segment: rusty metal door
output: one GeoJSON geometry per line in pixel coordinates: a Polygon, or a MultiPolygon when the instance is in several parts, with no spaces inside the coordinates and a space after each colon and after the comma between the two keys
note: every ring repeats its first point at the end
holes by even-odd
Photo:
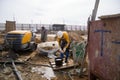
{"type": "Polygon", "coordinates": [[[88,33],[89,38],[88,43],[88,50],[89,66],[89,79],[92,80],[96,80],[97,78],[101,80],[120,80],[120,16],[119,18],[117,17],[118,18],[113,18],[96,21],[91,22],[89,30],[89,35],[88,33]]]}

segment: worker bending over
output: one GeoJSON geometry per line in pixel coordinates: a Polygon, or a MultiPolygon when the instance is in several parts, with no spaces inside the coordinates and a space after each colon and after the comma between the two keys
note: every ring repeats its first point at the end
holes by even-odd
{"type": "Polygon", "coordinates": [[[65,63],[69,62],[68,61],[69,53],[69,49],[70,41],[68,33],[65,31],[58,31],[57,34],[57,40],[60,47],[62,51],[61,52],[60,57],[63,58],[65,53],[66,56],[65,59],[65,63]]]}

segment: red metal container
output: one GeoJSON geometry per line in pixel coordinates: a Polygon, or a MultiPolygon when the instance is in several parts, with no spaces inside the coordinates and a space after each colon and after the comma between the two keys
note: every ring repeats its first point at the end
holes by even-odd
{"type": "Polygon", "coordinates": [[[90,23],[90,26],[88,32],[89,32],[88,37],[88,50],[89,66],[89,80],[98,80],[96,79],[101,80],[120,80],[120,14],[116,14],[118,15],[112,15],[99,17],[102,19],[98,21],[94,21],[90,23]]]}

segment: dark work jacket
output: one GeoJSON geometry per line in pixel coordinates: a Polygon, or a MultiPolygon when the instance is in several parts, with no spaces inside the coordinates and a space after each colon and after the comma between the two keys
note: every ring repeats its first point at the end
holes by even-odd
{"type": "Polygon", "coordinates": [[[41,41],[44,42],[47,40],[47,30],[45,29],[41,31],[41,41]]]}

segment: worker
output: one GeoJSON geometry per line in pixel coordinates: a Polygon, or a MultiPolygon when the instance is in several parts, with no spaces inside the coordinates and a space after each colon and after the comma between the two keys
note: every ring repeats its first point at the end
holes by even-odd
{"type": "Polygon", "coordinates": [[[41,42],[46,42],[47,38],[47,31],[43,25],[41,32],[41,42]]]}
{"type": "Polygon", "coordinates": [[[58,43],[62,51],[61,50],[60,56],[63,60],[64,56],[64,53],[66,55],[65,59],[65,63],[69,62],[68,61],[69,53],[69,47],[70,43],[69,34],[65,31],[58,31],[57,34],[56,33],[58,43]]]}

